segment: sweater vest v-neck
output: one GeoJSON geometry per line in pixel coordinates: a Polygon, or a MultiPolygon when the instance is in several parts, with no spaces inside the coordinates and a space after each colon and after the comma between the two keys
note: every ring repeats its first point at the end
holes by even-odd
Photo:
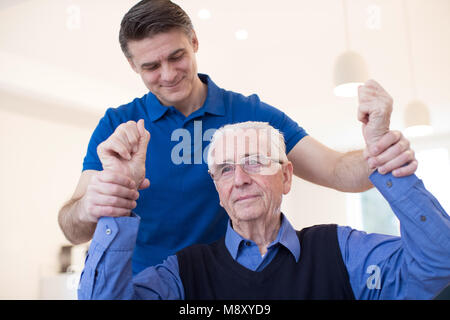
{"type": "Polygon", "coordinates": [[[354,295],[350,284],[347,270],[343,261],[337,237],[337,225],[317,225],[297,231],[301,249],[300,260],[296,262],[294,256],[281,244],[277,254],[273,259],[262,271],[256,272],[246,268],[233,259],[225,245],[224,238],[207,245],[194,245],[177,252],[180,274],[185,292],[185,300],[224,300],[245,299],[249,300],[308,299],[354,299],[354,295]]]}

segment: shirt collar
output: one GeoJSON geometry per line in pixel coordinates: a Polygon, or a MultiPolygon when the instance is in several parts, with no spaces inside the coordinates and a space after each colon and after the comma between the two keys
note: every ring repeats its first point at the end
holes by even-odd
{"type": "MultiPolygon", "coordinates": [[[[207,74],[197,74],[203,83],[207,84],[207,96],[205,101],[202,107],[198,111],[202,110],[204,114],[206,112],[214,115],[223,116],[225,115],[225,107],[223,99],[223,90],[218,87],[210,78],[207,74]]],[[[158,99],[153,93],[149,92],[146,98],[146,105],[148,108],[149,116],[151,121],[155,121],[164,116],[170,107],[162,105],[158,99]]]]}
{"type": "MultiPolygon", "coordinates": [[[[282,218],[280,229],[276,238],[268,247],[269,248],[279,243],[288,249],[294,257],[297,263],[300,256],[300,245],[297,233],[283,213],[281,213],[281,220],[282,218]]],[[[239,248],[242,241],[248,241],[248,239],[245,239],[234,230],[231,225],[231,220],[229,220],[225,237],[225,244],[230,253],[232,257],[236,260],[239,252],[239,248]]]]}

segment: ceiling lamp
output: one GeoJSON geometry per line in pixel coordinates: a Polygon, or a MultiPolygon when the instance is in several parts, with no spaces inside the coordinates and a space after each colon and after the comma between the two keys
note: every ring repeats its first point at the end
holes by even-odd
{"type": "Polygon", "coordinates": [[[334,91],[334,95],[341,97],[353,97],[357,96],[358,86],[362,85],[368,78],[368,71],[364,59],[358,53],[351,51],[346,51],[339,56],[336,60],[334,68],[334,82],[335,86],[334,91]]]}
{"type": "Polygon", "coordinates": [[[207,20],[211,18],[211,12],[207,9],[200,9],[198,12],[198,17],[203,20],[207,20]]]}
{"type": "MultiPolygon", "coordinates": [[[[431,125],[429,109],[425,103],[416,98],[407,104],[404,111],[404,120],[405,128],[403,132],[407,136],[411,137],[428,135],[433,133],[433,129],[431,125]]],[[[411,85],[414,97],[418,97],[417,91],[412,53],[412,44],[409,26],[408,13],[405,0],[403,0],[405,29],[408,48],[408,56],[410,68],[411,85]]]]}
{"type": "Polygon", "coordinates": [[[337,57],[335,62],[333,78],[335,87],[334,92],[335,95],[341,97],[356,97],[358,93],[358,86],[363,85],[368,79],[368,73],[366,64],[362,56],[355,52],[350,50],[350,45],[348,25],[347,7],[346,0],[342,1],[343,6],[344,20],[346,44],[346,51],[337,57]]]}
{"type": "Polygon", "coordinates": [[[404,134],[408,137],[429,135],[433,132],[433,128],[430,124],[430,117],[428,108],[422,101],[418,100],[413,100],[406,106],[404,115],[405,127],[404,134]]]}
{"type": "Polygon", "coordinates": [[[248,31],[244,29],[240,29],[235,32],[235,36],[237,40],[244,40],[248,39],[248,31]]]}

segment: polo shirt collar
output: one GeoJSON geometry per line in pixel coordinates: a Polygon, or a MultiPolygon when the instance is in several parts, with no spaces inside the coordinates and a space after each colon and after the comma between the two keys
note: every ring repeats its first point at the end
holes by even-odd
{"type": "Polygon", "coordinates": [[[157,120],[163,116],[169,109],[169,107],[162,105],[155,95],[153,93],[149,92],[147,95],[146,100],[146,104],[150,120],[153,122],[157,120]]]}
{"type": "MultiPolygon", "coordinates": [[[[269,248],[279,243],[288,249],[295,259],[297,263],[300,256],[300,245],[297,233],[283,213],[281,213],[281,220],[282,218],[280,229],[276,238],[268,247],[269,248]]],[[[245,239],[234,230],[231,225],[231,220],[229,220],[225,237],[225,244],[230,253],[234,260],[238,259],[237,258],[239,248],[242,241],[248,241],[248,239],[245,239]]]]}
{"type": "MultiPolygon", "coordinates": [[[[225,116],[225,107],[223,99],[223,90],[218,87],[210,78],[208,75],[199,73],[198,75],[202,82],[207,84],[207,96],[203,106],[197,111],[203,111],[203,113],[208,113],[219,116],[225,116]]],[[[153,93],[149,92],[146,98],[146,105],[148,109],[149,117],[151,121],[155,121],[163,117],[170,107],[162,105],[158,99],[153,93]]]]}
{"type": "Polygon", "coordinates": [[[198,75],[202,82],[207,84],[208,90],[206,99],[202,108],[204,108],[204,111],[214,115],[223,116],[225,115],[225,108],[223,96],[223,90],[218,87],[210,78],[207,74],[199,74],[198,75]]]}

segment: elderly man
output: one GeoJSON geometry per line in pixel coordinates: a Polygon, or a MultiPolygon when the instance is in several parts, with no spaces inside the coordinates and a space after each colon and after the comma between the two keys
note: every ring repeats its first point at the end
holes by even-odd
{"type": "MultiPolygon", "coordinates": [[[[131,259],[141,218],[132,213],[129,217],[106,217],[99,219],[79,287],[79,299],[431,299],[450,283],[450,218],[415,175],[399,178],[374,172],[369,176],[372,182],[389,202],[401,223],[402,237],[372,234],[334,225],[319,225],[296,231],[280,210],[283,195],[290,191],[294,166],[287,160],[282,133],[267,124],[259,122],[246,122],[224,126],[214,134],[208,152],[208,166],[220,199],[220,203],[230,217],[225,237],[211,244],[190,246],[169,257],[161,264],[147,268],[133,277],[131,269],[131,259]]],[[[138,125],[140,135],[133,166],[143,166],[149,135],[141,121],[138,125]]],[[[117,162],[111,161],[105,166],[119,169],[121,160],[117,156],[117,162]]]]}

